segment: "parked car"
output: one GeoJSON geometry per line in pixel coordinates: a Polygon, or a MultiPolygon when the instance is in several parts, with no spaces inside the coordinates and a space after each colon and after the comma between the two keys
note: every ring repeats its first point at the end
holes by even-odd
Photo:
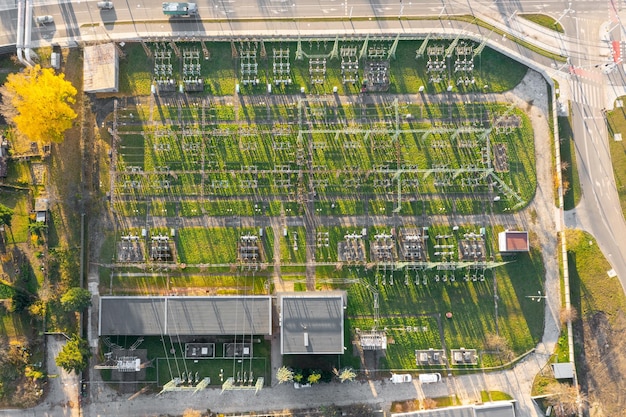
{"type": "Polygon", "coordinates": [[[419,375],[419,381],[424,384],[435,383],[440,382],[441,380],[441,374],[439,373],[425,373],[419,375]]]}
{"type": "Polygon", "coordinates": [[[46,24],[55,22],[54,21],[53,16],[49,15],[43,15],[41,16],[37,16],[36,19],[36,23],[41,25],[42,24],[46,24]]]}
{"type": "Polygon", "coordinates": [[[112,1],[100,1],[96,4],[99,9],[108,10],[113,9],[114,6],[112,1]]]}
{"type": "Polygon", "coordinates": [[[294,387],[295,389],[310,388],[311,386],[311,384],[309,383],[304,384],[302,383],[294,382],[294,387]]]}
{"type": "Polygon", "coordinates": [[[402,383],[408,383],[412,381],[412,376],[409,374],[392,374],[391,379],[390,377],[391,382],[395,384],[402,383]]]}

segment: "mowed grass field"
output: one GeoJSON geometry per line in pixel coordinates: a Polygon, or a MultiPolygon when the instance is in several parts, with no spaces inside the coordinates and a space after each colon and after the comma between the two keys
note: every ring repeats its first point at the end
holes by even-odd
{"type": "MultiPolygon", "coordinates": [[[[608,142],[612,160],[614,176],[622,210],[622,213],[626,214],[626,146],[624,142],[614,140],[615,134],[620,134],[626,137],[626,109],[623,107],[617,107],[606,114],[609,134],[608,142]]],[[[626,97],[621,97],[620,100],[626,99],[626,97]]]]}
{"type": "Polygon", "coordinates": [[[265,257],[263,258],[265,262],[271,262],[273,258],[273,240],[268,239],[268,234],[264,233],[264,237],[259,237],[258,229],[244,228],[184,228],[179,230],[177,242],[177,246],[180,262],[187,264],[229,264],[236,263],[238,258],[237,246],[240,241],[242,236],[250,235],[254,235],[258,237],[260,242],[259,246],[265,257]]]}

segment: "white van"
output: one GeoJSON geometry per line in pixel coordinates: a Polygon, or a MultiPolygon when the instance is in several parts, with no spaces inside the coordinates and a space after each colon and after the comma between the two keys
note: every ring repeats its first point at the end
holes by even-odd
{"type": "Polygon", "coordinates": [[[36,23],[40,25],[44,24],[53,23],[53,16],[49,15],[44,15],[40,16],[37,16],[35,20],[36,20],[36,23]]]}
{"type": "Polygon", "coordinates": [[[408,383],[412,381],[412,376],[409,374],[392,374],[390,381],[395,384],[402,383],[408,383]]]}
{"type": "Polygon", "coordinates": [[[112,1],[99,1],[97,4],[98,9],[107,10],[113,9],[114,6],[112,1]]]}
{"type": "Polygon", "coordinates": [[[420,383],[427,384],[440,382],[441,380],[441,374],[439,373],[424,373],[426,374],[421,374],[419,375],[419,379],[420,383]]]}

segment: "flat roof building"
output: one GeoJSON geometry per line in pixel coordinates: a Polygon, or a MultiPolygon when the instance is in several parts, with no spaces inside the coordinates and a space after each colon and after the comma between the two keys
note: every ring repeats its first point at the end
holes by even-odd
{"type": "Polygon", "coordinates": [[[558,380],[565,379],[574,379],[574,369],[572,363],[567,362],[565,363],[553,363],[552,366],[555,378],[558,380]]]}
{"type": "Polygon", "coordinates": [[[529,246],[528,231],[509,231],[507,230],[498,234],[499,251],[504,253],[529,252],[529,246]]]}
{"type": "Polygon", "coordinates": [[[299,293],[280,294],[281,340],[281,354],[344,354],[344,314],[345,292],[317,292],[309,294],[299,293]]]}
{"type": "Polygon", "coordinates": [[[151,336],[156,335],[272,335],[271,296],[217,296],[195,297],[171,296],[142,297],[122,296],[102,296],[100,300],[99,336],[116,335],[151,336]]]}
{"type": "Polygon", "coordinates": [[[83,54],[83,90],[88,93],[109,92],[118,92],[119,86],[119,64],[118,53],[114,43],[110,43],[93,45],[84,47],[83,54]]]}
{"type": "Polygon", "coordinates": [[[49,200],[46,198],[37,198],[35,201],[35,208],[36,222],[41,222],[45,223],[47,218],[47,213],[49,209],[49,200]]]}

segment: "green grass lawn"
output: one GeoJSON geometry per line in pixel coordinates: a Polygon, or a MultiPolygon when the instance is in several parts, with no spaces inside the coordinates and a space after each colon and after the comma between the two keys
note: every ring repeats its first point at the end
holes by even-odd
{"type": "Polygon", "coordinates": [[[568,244],[568,263],[570,275],[570,286],[572,290],[572,303],[579,311],[579,316],[584,319],[588,319],[592,315],[601,311],[606,315],[610,324],[614,324],[621,312],[626,311],[626,298],[617,277],[609,278],[606,272],[612,268],[591,235],[579,231],[568,230],[567,238],[568,244]]]}
{"type": "Polygon", "coordinates": [[[180,274],[141,274],[136,272],[132,275],[122,274],[113,274],[113,276],[104,276],[102,280],[103,289],[107,294],[109,288],[113,288],[113,295],[161,295],[173,293],[183,295],[195,296],[214,295],[252,295],[267,294],[266,284],[268,277],[263,274],[253,276],[239,275],[228,272],[212,272],[201,274],[196,273],[180,274]]]}
{"type": "Polygon", "coordinates": [[[3,306],[0,310],[0,334],[4,337],[11,339],[23,337],[32,337],[40,328],[38,329],[32,326],[30,315],[26,312],[18,313],[8,312],[3,306]]]}
{"type": "MultiPolygon", "coordinates": [[[[178,230],[178,237],[176,240],[177,248],[180,262],[187,264],[231,264],[237,262],[237,244],[241,237],[248,234],[258,235],[258,229],[244,228],[183,228],[178,230]]],[[[271,261],[273,254],[273,241],[268,240],[268,235],[264,234],[260,239],[267,261],[271,261]]]]}
{"type": "Polygon", "coordinates": [[[481,391],[481,400],[484,402],[491,402],[500,401],[511,400],[515,399],[509,394],[501,391],[481,391]]]}
{"type": "Polygon", "coordinates": [[[567,210],[573,209],[580,201],[582,194],[578,172],[572,131],[570,119],[566,117],[559,117],[558,120],[560,140],[561,140],[560,151],[562,166],[566,166],[568,169],[563,169],[562,174],[564,189],[564,209],[567,210]]]}
{"type": "Polygon", "coordinates": [[[141,45],[137,43],[127,43],[123,49],[125,57],[120,59],[119,82],[119,89],[120,93],[132,96],[149,95],[152,81],[152,64],[141,45]]]}
{"type": "Polygon", "coordinates": [[[30,197],[28,191],[24,190],[15,190],[4,188],[0,192],[0,196],[3,204],[14,211],[11,221],[11,227],[6,229],[5,233],[8,239],[8,243],[25,243],[29,241],[29,234],[28,227],[30,215],[30,206],[35,203],[30,201],[30,197]]]}
{"type": "Polygon", "coordinates": [[[281,263],[286,264],[294,263],[303,264],[306,262],[306,229],[303,227],[289,227],[287,230],[287,236],[285,237],[282,230],[280,231],[281,235],[280,243],[281,263]]]}
{"type": "Polygon", "coordinates": [[[562,25],[558,21],[552,17],[544,14],[531,14],[523,13],[518,15],[519,16],[532,22],[547,28],[555,31],[559,33],[564,33],[564,29],[562,25]]]}
{"type": "MultiPolygon", "coordinates": [[[[613,140],[615,134],[622,134],[626,139],[626,108],[622,107],[617,107],[606,114],[607,119],[609,136],[608,141],[609,147],[611,154],[614,176],[622,210],[622,213],[626,214],[626,142],[613,140]]],[[[624,97],[619,99],[624,99],[624,97]]]]}

